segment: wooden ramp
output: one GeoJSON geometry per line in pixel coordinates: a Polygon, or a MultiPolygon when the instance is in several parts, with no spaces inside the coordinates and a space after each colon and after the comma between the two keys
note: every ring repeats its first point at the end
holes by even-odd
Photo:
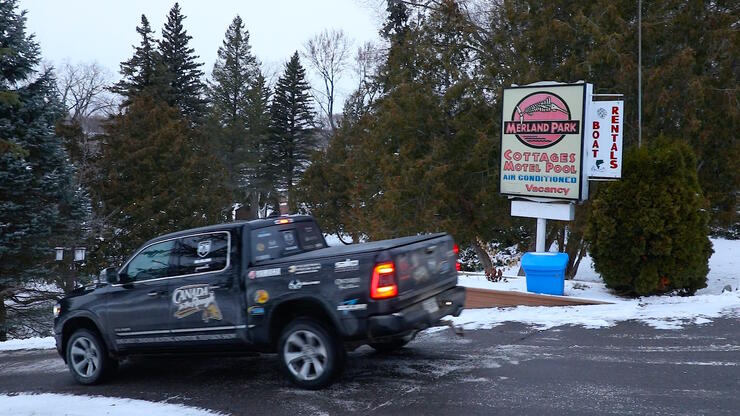
{"type": "Polygon", "coordinates": [[[524,292],[471,288],[466,288],[466,293],[465,308],[469,309],[499,307],[510,307],[522,305],[527,306],[568,306],[610,304],[610,302],[575,298],[563,296],[545,295],[524,292]]]}

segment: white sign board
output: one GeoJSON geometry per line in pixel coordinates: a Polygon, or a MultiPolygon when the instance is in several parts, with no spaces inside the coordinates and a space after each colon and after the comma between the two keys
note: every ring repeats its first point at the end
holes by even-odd
{"type": "Polygon", "coordinates": [[[622,162],[623,116],[623,101],[594,101],[589,105],[586,123],[587,158],[587,172],[590,179],[616,179],[621,178],[622,162]]]}
{"type": "Polygon", "coordinates": [[[511,200],[511,215],[515,216],[533,218],[540,218],[564,221],[571,221],[574,219],[575,207],[573,203],[546,203],[521,200],[511,200]]]}

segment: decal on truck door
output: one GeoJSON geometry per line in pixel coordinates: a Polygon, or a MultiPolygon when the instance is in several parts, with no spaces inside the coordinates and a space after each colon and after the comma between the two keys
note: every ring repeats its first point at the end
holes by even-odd
{"type": "Polygon", "coordinates": [[[176,318],[181,319],[198,312],[202,312],[202,321],[207,322],[210,320],[222,320],[222,313],[215,299],[215,295],[210,289],[208,284],[197,284],[195,285],[190,285],[177,288],[173,291],[172,300],[173,304],[178,307],[174,314],[176,318]]]}

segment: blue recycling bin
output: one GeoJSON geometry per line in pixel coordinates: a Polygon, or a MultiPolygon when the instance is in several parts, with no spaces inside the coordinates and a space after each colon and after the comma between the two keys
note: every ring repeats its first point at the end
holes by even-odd
{"type": "Polygon", "coordinates": [[[524,254],[521,261],[526,277],[526,286],[528,292],[553,295],[564,295],[564,279],[565,271],[568,261],[568,255],[564,253],[534,252],[529,252],[524,254]]]}

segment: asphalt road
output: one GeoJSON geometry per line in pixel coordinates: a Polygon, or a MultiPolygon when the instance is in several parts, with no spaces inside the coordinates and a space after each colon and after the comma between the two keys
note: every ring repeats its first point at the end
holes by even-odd
{"type": "Polygon", "coordinates": [[[278,374],[276,357],[272,355],[216,358],[193,357],[136,359],[124,364],[115,380],[100,386],[84,387],[74,384],[61,359],[52,350],[0,353],[0,392],[48,392],[112,396],[186,404],[237,415],[299,415],[360,413],[370,415],[616,415],[740,415],[740,320],[721,319],[705,325],[690,325],[681,330],[657,330],[635,322],[625,322],[611,328],[591,329],[564,327],[541,331],[518,324],[508,324],[489,330],[467,331],[463,337],[455,336],[450,329],[423,334],[401,351],[384,356],[364,347],[349,355],[346,371],[334,385],[323,391],[305,391],[292,387],[278,374]]]}

